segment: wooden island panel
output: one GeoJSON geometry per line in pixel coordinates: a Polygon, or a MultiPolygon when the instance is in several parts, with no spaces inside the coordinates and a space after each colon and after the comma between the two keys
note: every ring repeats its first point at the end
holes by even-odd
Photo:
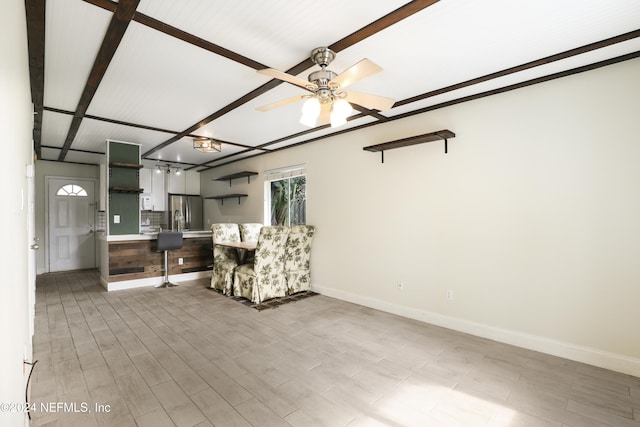
{"type": "MultiPolygon", "coordinates": [[[[157,252],[157,240],[120,241],[109,242],[109,282],[113,282],[164,276],[164,252],[157,252]]],[[[170,275],[210,270],[213,263],[212,240],[211,237],[193,238],[184,239],[182,249],[169,251],[168,258],[170,275]],[[183,265],[178,264],[178,258],[183,258],[183,265]]]]}

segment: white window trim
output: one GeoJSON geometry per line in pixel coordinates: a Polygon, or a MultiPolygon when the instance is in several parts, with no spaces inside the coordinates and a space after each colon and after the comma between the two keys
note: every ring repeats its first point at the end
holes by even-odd
{"type": "Polygon", "coordinates": [[[264,202],[263,223],[267,225],[271,225],[271,182],[306,175],[306,164],[301,164],[299,165],[295,165],[263,171],[264,181],[263,193],[264,195],[264,202]]]}

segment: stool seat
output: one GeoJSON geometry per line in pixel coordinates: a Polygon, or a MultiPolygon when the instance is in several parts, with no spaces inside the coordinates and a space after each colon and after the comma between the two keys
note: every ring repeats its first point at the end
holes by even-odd
{"type": "Polygon", "coordinates": [[[170,282],[169,279],[168,251],[182,248],[183,244],[183,232],[159,232],[157,236],[157,252],[164,251],[164,280],[162,284],[155,286],[159,288],[166,287],[172,287],[177,286],[177,284],[170,282]]]}
{"type": "Polygon", "coordinates": [[[183,246],[183,232],[159,232],[157,236],[157,250],[159,251],[179,249],[183,246]]]}

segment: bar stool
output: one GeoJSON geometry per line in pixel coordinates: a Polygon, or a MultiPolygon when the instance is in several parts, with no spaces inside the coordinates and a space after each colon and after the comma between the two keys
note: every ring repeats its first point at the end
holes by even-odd
{"type": "Polygon", "coordinates": [[[157,252],[164,251],[164,280],[162,284],[155,286],[158,288],[173,287],[178,285],[169,281],[168,251],[182,248],[183,244],[183,232],[159,232],[157,236],[157,252]]]}

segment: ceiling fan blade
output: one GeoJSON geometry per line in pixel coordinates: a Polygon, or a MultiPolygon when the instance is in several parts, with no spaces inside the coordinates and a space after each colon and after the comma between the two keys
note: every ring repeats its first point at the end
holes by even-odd
{"type": "Polygon", "coordinates": [[[393,99],[376,95],[369,94],[349,91],[350,92],[346,92],[346,99],[348,102],[357,104],[370,109],[375,109],[381,111],[385,111],[392,108],[395,103],[393,99]]]}
{"type": "Polygon", "coordinates": [[[298,95],[293,97],[285,99],[269,104],[259,107],[255,108],[258,110],[264,112],[269,111],[273,109],[299,101],[305,98],[308,95],[298,95]]]}
{"type": "Polygon", "coordinates": [[[343,88],[351,84],[364,78],[379,72],[382,71],[382,68],[370,60],[365,58],[360,61],[341,73],[331,80],[330,84],[336,84],[339,88],[343,88]]]}
{"type": "Polygon", "coordinates": [[[305,80],[278,70],[269,68],[269,69],[256,70],[258,73],[274,78],[294,84],[305,89],[313,91],[317,90],[317,85],[314,84],[305,80]]]}

